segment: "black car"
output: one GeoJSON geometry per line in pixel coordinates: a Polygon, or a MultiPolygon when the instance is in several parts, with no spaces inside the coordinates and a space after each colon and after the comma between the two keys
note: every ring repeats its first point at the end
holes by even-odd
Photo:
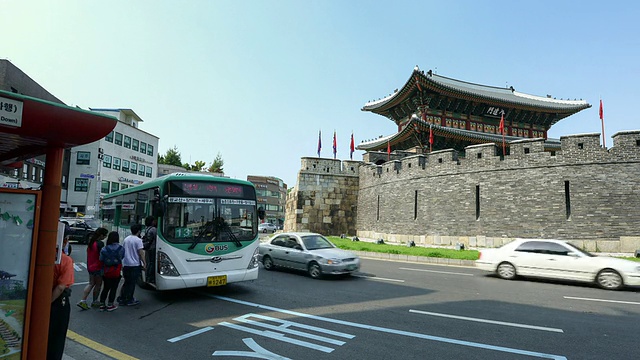
{"type": "Polygon", "coordinates": [[[99,222],[94,219],[62,219],[68,222],[71,230],[70,241],[75,241],[81,244],[87,244],[92,236],[96,230],[100,226],[99,222]]]}

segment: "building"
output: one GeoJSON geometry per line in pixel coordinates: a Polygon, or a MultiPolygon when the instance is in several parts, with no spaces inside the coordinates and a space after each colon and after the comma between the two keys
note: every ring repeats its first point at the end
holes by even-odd
{"type": "Polygon", "coordinates": [[[255,185],[257,194],[258,207],[263,207],[265,210],[265,217],[264,222],[271,222],[279,228],[284,227],[285,215],[285,206],[287,191],[287,185],[280,179],[275,177],[259,176],[253,176],[247,176],[247,180],[255,185]]]}
{"type": "Polygon", "coordinates": [[[591,106],[583,100],[562,100],[519,93],[512,89],[493,88],[442,77],[416,69],[402,88],[384,99],[366,103],[362,110],[382,115],[398,123],[398,131],[394,134],[361,143],[358,148],[366,151],[361,162],[311,158],[303,158],[296,186],[287,197],[285,230],[319,230],[328,235],[346,235],[405,243],[412,241],[419,245],[451,246],[459,243],[474,247],[496,247],[517,238],[551,238],[568,240],[587,250],[603,252],[632,252],[640,247],[640,199],[637,176],[640,171],[640,130],[625,131],[613,134],[613,145],[610,149],[600,145],[601,134],[568,135],[555,140],[547,137],[548,128],[562,119],[591,106]]]}
{"type": "Polygon", "coordinates": [[[67,194],[67,205],[73,212],[88,215],[95,215],[99,207],[101,195],[106,194],[140,184],[158,176],[157,161],[158,137],[139,129],[139,125],[143,120],[131,109],[118,109],[90,108],[91,111],[115,117],[118,121],[113,131],[103,139],[92,143],[75,147],[70,150],[69,187],[67,194]]]}
{"type": "Polygon", "coordinates": [[[385,154],[380,158],[376,158],[375,162],[379,164],[387,160],[388,152],[410,150],[415,153],[423,153],[445,149],[454,149],[463,155],[467,146],[492,142],[499,146],[498,154],[508,153],[510,142],[524,139],[543,138],[545,151],[554,151],[560,148],[559,139],[549,139],[546,132],[559,121],[591,106],[584,100],[559,100],[549,95],[542,97],[519,92],[512,87],[504,88],[475,84],[438,75],[429,70],[426,74],[416,66],[409,78],[401,88],[390,95],[379,100],[367,102],[362,109],[385,117],[393,121],[399,130],[395,134],[363,142],[357,148],[371,153],[378,152],[385,154]]]}

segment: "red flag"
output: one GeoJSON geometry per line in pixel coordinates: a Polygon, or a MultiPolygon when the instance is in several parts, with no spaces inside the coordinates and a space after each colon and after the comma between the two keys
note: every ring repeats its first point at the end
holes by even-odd
{"type": "Polygon", "coordinates": [[[603,103],[601,99],[600,99],[599,116],[602,121],[603,119],[603,103]]]}
{"type": "Polygon", "coordinates": [[[352,156],[355,149],[354,142],[354,137],[352,132],[351,136],[350,149],[350,159],[352,160],[353,157],[352,156]]]}
{"type": "Polygon", "coordinates": [[[336,133],[334,129],[333,142],[333,149],[334,159],[336,159],[337,149],[337,144],[336,133]]]}
{"type": "Polygon", "coordinates": [[[506,156],[505,136],[504,127],[504,114],[502,114],[499,126],[499,129],[502,135],[503,139],[503,156],[506,156]]]}
{"type": "Polygon", "coordinates": [[[606,148],[606,142],[605,133],[604,120],[603,103],[601,99],[600,98],[599,116],[601,120],[602,126],[602,127],[603,147],[606,148]]]}
{"type": "Polygon", "coordinates": [[[430,125],[429,132],[429,139],[430,147],[430,151],[432,151],[432,147],[434,140],[432,128],[432,125],[430,125]]]}
{"type": "Polygon", "coordinates": [[[321,130],[319,130],[318,144],[317,151],[318,157],[320,157],[321,147],[322,149],[321,140],[321,130]]]}
{"type": "Polygon", "coordinates": [[[388,139],[388,145],[387,150],[388,156],[388,160],[390,160],[390,154],[391,152],[390,143],[388,139]]]}

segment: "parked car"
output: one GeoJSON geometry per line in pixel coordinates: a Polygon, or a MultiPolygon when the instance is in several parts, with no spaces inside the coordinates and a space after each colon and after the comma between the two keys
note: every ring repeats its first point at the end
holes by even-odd
{"type": "Polygon", "coordinates": [[[601,256],[597,256],[581,249],[566,241],[545,239],[517,239],[499,248],[481,250],[479,259],[475,263],[479,269],[493,272],[503,279],[513,279],[519,276],[524,276],[590,282],[594,282],[604,289],[613,290],[619,289],[626,285],[631,286],[640,286],[640,263],[624,259],[601,256]]]}
{"type": "Polygon", "coordinates": [[[61,218],[60,221],[65,221],[69,224],[71,232],[70,237],[70,241],[76,241],[81,244],[87,244],[90,238],[98,227],[100,227],[100,223],[96,219],[73,218],[61,218]]]}
{"type": "Polygon", "coordinates": [[[266,222],[264,223],[259,224],[258,229],[259,232],[267,233],[270,232],[274,233],[277,229],[277,228],[274,224],[266,222]]]}
{"type": "Polygon", "coordinates": [[[350,252],[338,248],[325,237],[316,233],[302,233],[295,232],[278,234],[266,242],[260,244],[259,248],[260,258],[265,270],[272,270],[278,267],[288,268],[306,271],[313,278],[319,278],[324,275],[350,274],[360,269],[360,260],[358,256],[350,252]]]}

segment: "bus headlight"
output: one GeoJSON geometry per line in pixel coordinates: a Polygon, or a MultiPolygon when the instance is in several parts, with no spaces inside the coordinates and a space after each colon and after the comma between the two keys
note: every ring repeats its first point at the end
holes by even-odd
{"type": "Polygon", "coordinates": [[[259,261],[259,248],[256,248],[254,252],[247,268],[248,269],[253,269],[258,267],[259,261]]]}
{"type": "Polygon", "coordinates": [[[178,276],[180,275],[178,271],[166,253],[159,251],[158,254],[158,261],[157,270],[160,275],[169,276],[178,276]]]}

